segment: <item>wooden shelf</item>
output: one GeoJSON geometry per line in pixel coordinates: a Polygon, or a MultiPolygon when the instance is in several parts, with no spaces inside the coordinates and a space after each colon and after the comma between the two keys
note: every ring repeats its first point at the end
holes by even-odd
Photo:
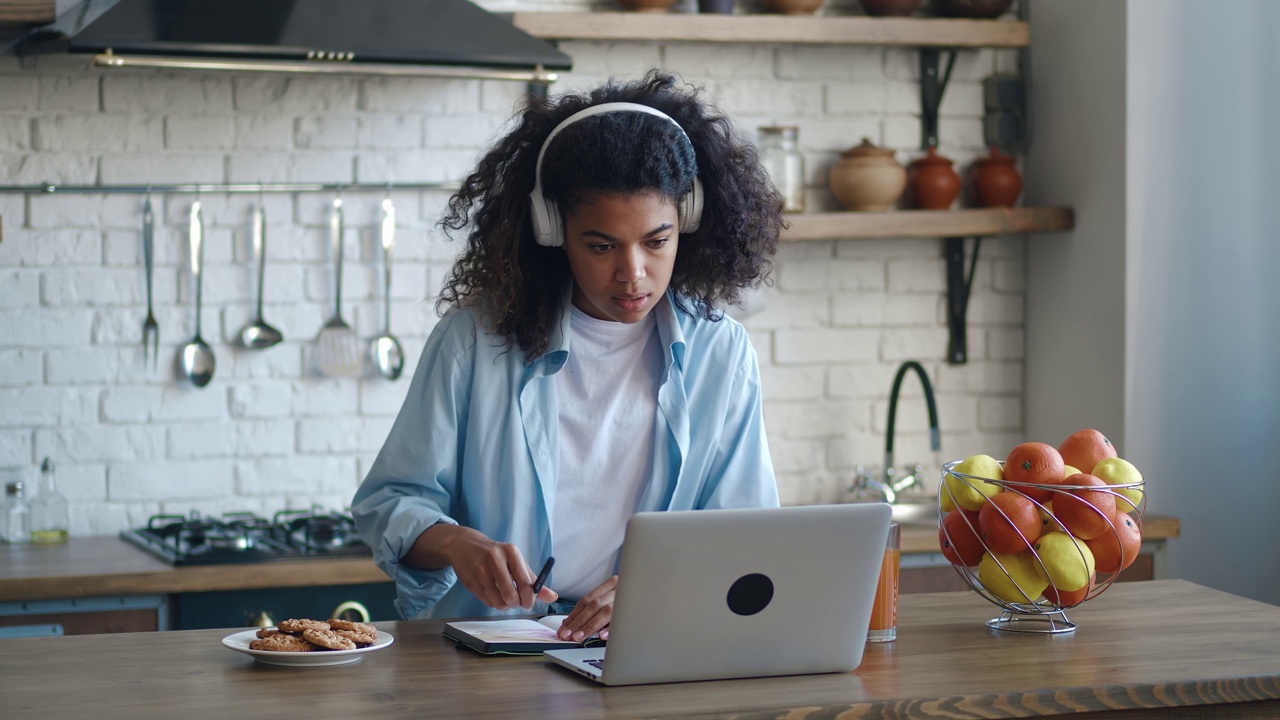
{"type": "Polygon", "coordinates": [[[50,23],[55,20],[55,0],[0,0],[0,28],[12,28],[31,27],[50,23]]]}
{"type": "Polygon", "coordinates": [[[882,238],[967,237],[1019,233],[1053,232],[1074,228],[1074,214],[1072,208],[1040,207],[1036,208],[936,210],[898,210],[879,212],[800,213],[787,216],[789,227],[783,231],[782,241],[807,241],[837,239],[882,238]]]}
{"type": "Polygon", "coordinates": [[[1021,21],[926,18],[887,18],[856,16],[796,16],[765,14],[727,15],[679,13],[573,12],[517,12],[512,14],[514,25],[530,34],[547,40],[625,40],[655,42],[676,41],[742,43],[850,44],[922,47],[1025,47],[1030,43],[1029,24],[1021,21]]]}

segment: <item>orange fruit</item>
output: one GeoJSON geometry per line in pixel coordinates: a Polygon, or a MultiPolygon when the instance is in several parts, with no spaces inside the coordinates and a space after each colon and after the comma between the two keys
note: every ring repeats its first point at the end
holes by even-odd
{"type": "Polygon", "coordinates": [[[985,549],[978,535],[978,512],[957,508],[946,515],[939,529],[939,543],[944,556],[955,565],[976,566],[980,561],[985,549]]]}
{"type": "MultiPolygon", "coordinates": [[[[1053,500],[1054,516],[1072,535],[1082,540],[1091,540],[1111,531],[1112,518],[1116,515],[1116,496],[1112,490],[1098,490],[1079,489],[1057,492],[1053,500]]],[[[1065,484],[1071,486],[1081,486],[1108,487],[1106,482],[1094,476],[1082,473],[1066,479],[1065,484]]]]}
{"type": "Polygon", "coordinates": [[[1105,573],[1118,573],[1133,563],[1139,553],[1142,539],[1140,523],[1132,517],[1122,512],[1117,512],[1114,518],[1114,533],[1110,530],[1095,538],[1085,541],[1094,555],[1097,572],[1105,573]]]}
{"type": "Polygon", "coordinates": [[[1084,429],[1078,431],[1067,438],[1057,449],[1066,464],[1076,467],[1080,472],[1091,473],[1095,465],[1103,459],[1117,457],[1117,451],[1106,436],[1096,429],[1084,429]]]}
{"type": "Polygon", "coordinates": [[[1043,592],[1043,597],[1061,608],[1074,607],[1084,601],[1095,585],[1096,573],[1089,577],[1088,585],[1072,592],[1059,591],[1050,584],[1043,592]]]}
{"type": "MultiPolygon", "coordinates": [[[[1065,476],[1065,462],[1056,448],[1041,442],[1027,442],[1016,446],[1007,456],[1004,468],[1004,480],[1008,482],[1043,484],[1061,484],[1065,476]]],[[[1039,502],[1049,499],[1050,491],[1038,488],[1019,486],[1011,487],[1039,502]]]]}
{"type": "Polygon", "coordinates": [[[1028,549],[1041,535],[1042,522],[1036,504],[1020,493],[1009,491],[1003,491],[991,497],[979,512],[978,525],[981,537],[988,550],[999,555],[1015,554],[1028,549]]]}

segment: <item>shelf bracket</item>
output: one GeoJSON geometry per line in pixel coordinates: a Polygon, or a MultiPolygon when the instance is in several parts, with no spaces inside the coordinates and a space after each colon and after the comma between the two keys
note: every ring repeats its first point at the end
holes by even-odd
{"type": "Polygon", "coordinates": [[[947,362],[952,365],[962,365],[967,363],[967,307],[979,252],[981,237],[976,235],[967,276],[965,272],[964,243],[965,237],[950,237],[944,239],[945,247],[947,290],[947,318],[949,329],[949,340],[947,354],[947,362]]]}
{"type": "Polygon", "coordinates": [[[941,53],[945,51],[936,48],[920,48],[920,80],[922,119],[922,150],[938,146],[938,116],[941,103],[954,66],[956,55],[956,49],[945,49],[948,58],[945,71],[939,74],[941,53]]]}

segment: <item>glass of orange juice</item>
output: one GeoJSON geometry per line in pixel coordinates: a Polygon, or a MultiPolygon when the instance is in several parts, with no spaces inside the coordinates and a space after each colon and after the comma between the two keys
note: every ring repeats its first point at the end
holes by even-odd
{"type": "Polygon", "coordinates": [[[882,565],[873,607],[868,638],[868,642],[888,642],[896,639],[897,612],[899,589],[900,551],[900,524],[892,521],[889,530],[884,558],[882,565]]]}

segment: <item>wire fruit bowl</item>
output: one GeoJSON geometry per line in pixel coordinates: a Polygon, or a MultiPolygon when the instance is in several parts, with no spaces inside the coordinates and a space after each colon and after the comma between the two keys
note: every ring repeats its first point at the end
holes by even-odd
{"type": "Polygon", "coordinates": [[[1145,482],[1108,485],[1040,484],[985,478],[955,470],[959,460],[943,464],[939,498],[939,543],[951,564],[975,592],[1004,610],[1001,615],[986,622],[989,628],[1019,632],[1060,633],[1075,631],[1077,625],[1066,618],[1065,610],[1102,594],[1136,558],[1141,544],[1142,519],[1146,505],[1145,482]],[[965,488],[974,492],[966,497],[971,507],[975,497],[983,497],[979,511],[962,504],[956,492],[965,488]]]}

